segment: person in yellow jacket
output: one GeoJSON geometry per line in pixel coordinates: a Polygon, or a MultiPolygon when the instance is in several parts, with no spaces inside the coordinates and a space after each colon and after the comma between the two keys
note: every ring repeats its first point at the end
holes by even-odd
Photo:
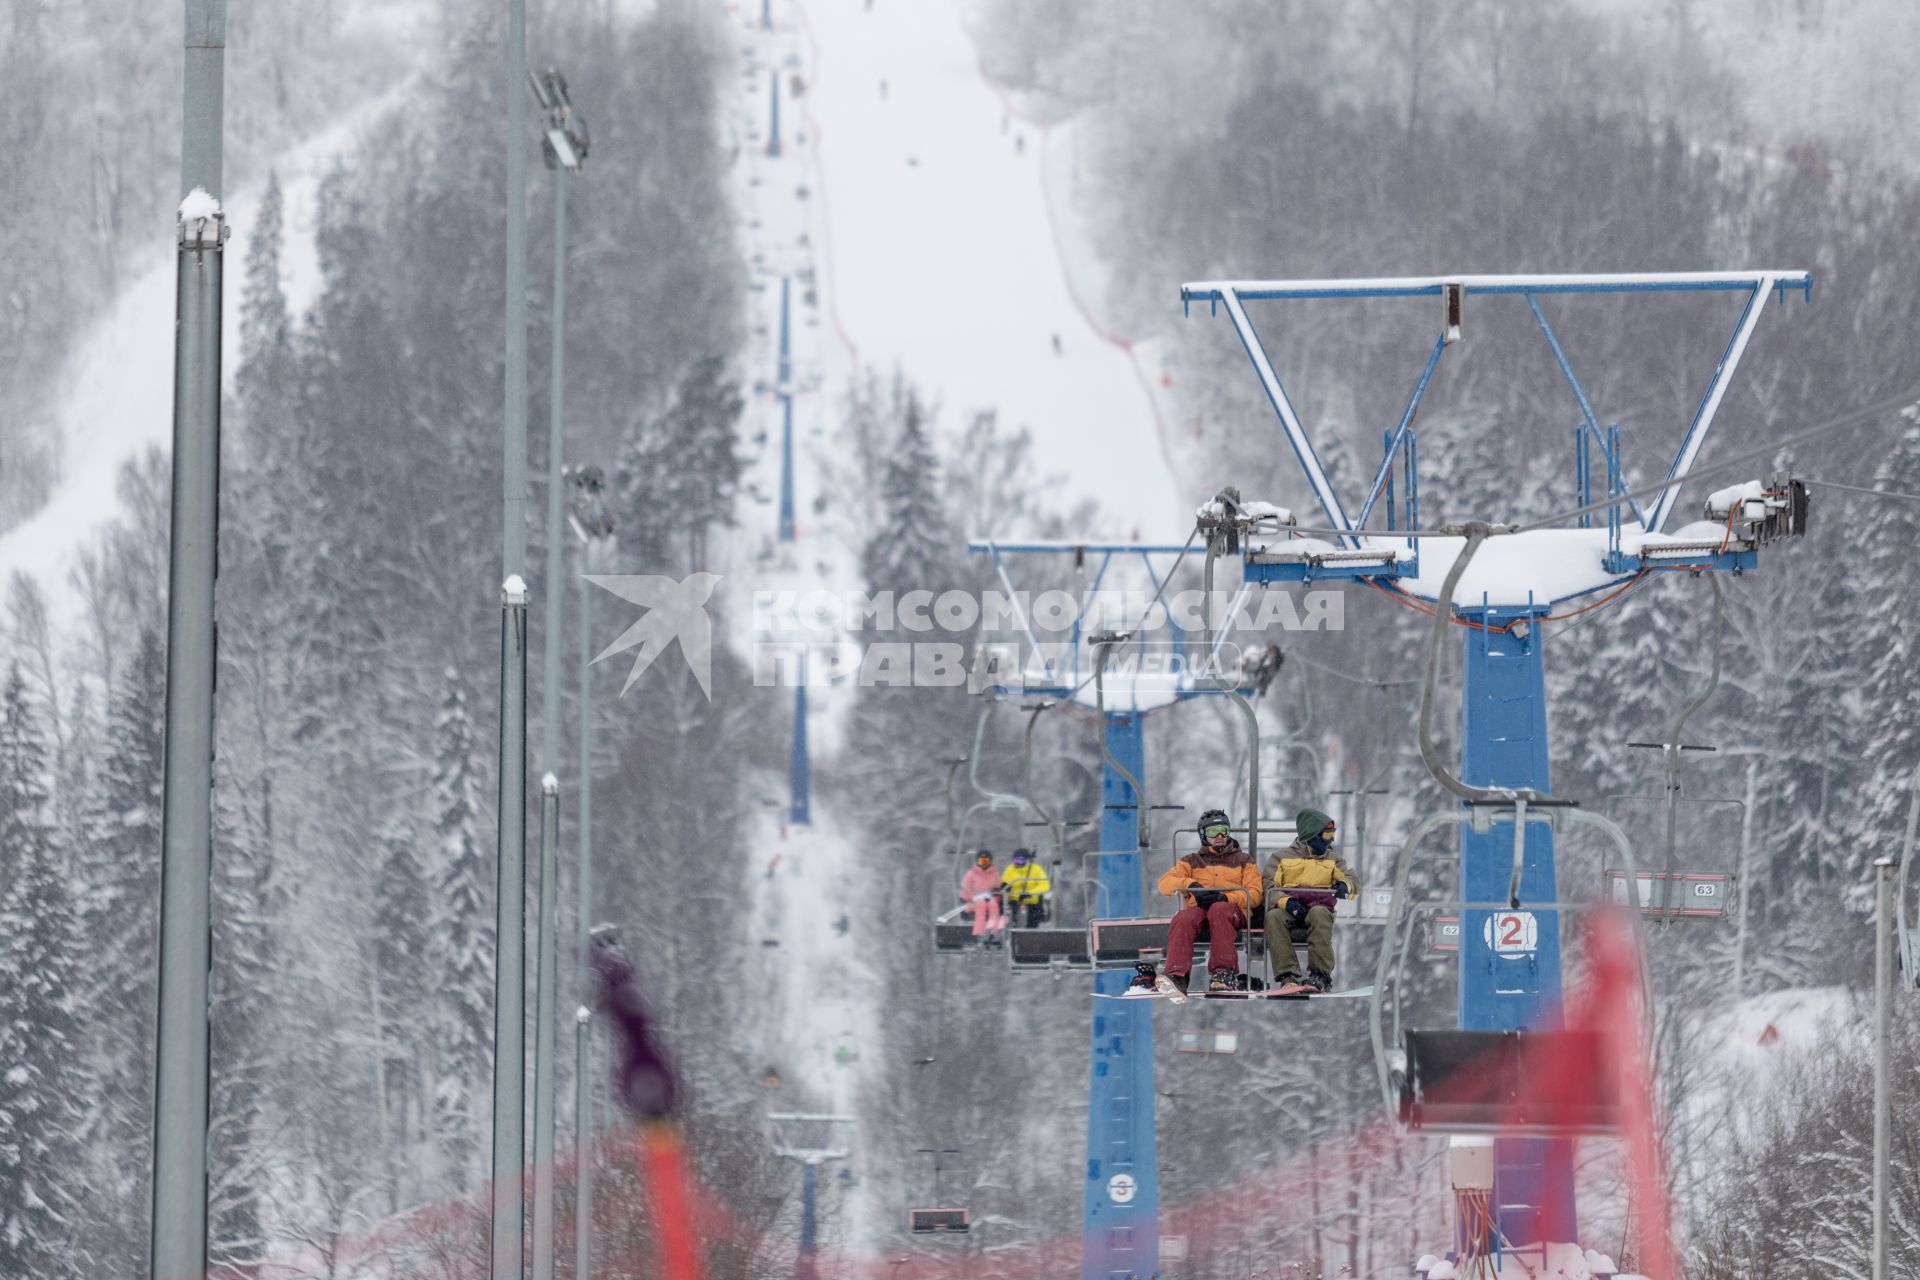
{"type": "MultiPolygon", "coordinates": [[[[1196,940],[1203,925],[1209,932],[1209,991],[1230,991],[1238,988],[1238,935],[1263,897],[1259,867],[1233,838],[1227,813],[1213,808],[1200,816],[1201,848],[1179,859],[1158,883],[1159,893],[1183,901],[1170,924],[1163,972],[1152,979],[1154,987],[1177,1001],[1185,1000],[1196,940]]],[[[1144,986],[1145,972],[1135,983],[1144,986]]]]}
{"type": "Polygon", "coordinates": [[[1269,955],[1277,987],[1296,983],[1323,992],[1330,988],[1335,962],[1333,943],[1335,902],[1358,891],[1357,878],[1334,852],[1335,824],[1331,817],[1315,808],[1304,808],[1296,816],[1296,841],[1270,858],[1265,877],[1272,890],[1265,919],[1269,955]],[[1309,939],[1308,970],[1304,980],[1297,970],[1297,958],[1289,930],[1296,924],[1305,927],[1309,939]]]}
{"type": "Polygon", "coordinates": [[[1047,904],[1051,886],[1046,870],[1027,848],[1013,850],[1010,864],[1003,872],[1002,885],[1010,916],[1015,927],[1036,928],[1043,924],[1048,914],[1047,904]],[[1024,924],[1021,919],[1024,907],[1024,924]]]}

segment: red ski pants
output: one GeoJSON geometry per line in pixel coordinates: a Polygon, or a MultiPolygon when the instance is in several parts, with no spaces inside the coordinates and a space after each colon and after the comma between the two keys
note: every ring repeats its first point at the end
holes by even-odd
{"type": "Polygon", "coordinates": [[[1229,901],[1221,901],[1204,911],[1194,906],[1184,907],[1173,916],[1169,931],[1165,968],[1169,975],[1182,976],[1190,975],[1195,942],[1204,924],[1209,932],[1208,971],[1223,969],[1238,973],[1237,932],[1245,925],[1245,917],[1240,908],[1229,901]]]}

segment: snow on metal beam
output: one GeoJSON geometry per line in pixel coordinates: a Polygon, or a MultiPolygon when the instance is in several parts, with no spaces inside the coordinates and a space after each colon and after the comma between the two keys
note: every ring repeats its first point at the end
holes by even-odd
{"type": "Polygon", "coordinates": [[[1811,288],[1811,274],[1803,270],[1757,270],[1753,271],[1584,274],[1480,275],[1260,281],[1252,280],[1192,282],[1182,286],[1183,303],[1199,300],[1232,304],[1228,299],[1236,295],[1240,301],[1314,298],[1439,296],[1448,284],[1464,285],[1470,294],[1593,293],[1777,290],[1811,288]]]}

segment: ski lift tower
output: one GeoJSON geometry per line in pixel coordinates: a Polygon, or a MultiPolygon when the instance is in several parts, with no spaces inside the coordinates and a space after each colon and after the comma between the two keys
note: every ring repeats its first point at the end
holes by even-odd
{"type": "Polygon", "coordinates": [[[819,1166],[830,1161],[848,1159],[850,1152],[846,1147],[834,1145],[831,1140],[835,1127],[853,1124],[853,1117],[833,1114],[769,1113],[768,1119],[772,1127],[772,1149],[775,1155],[801,1163],[803,1171],[803,1193],[800,1243],[793,1276],[795,1280],[817,1280],[817,1171],[819,1166]]]}
{"type": "MultiPolygon", "coordinates": [[[[1132,634],[1089,635],[1090,611],[1111,567],[1138,558],[1160,597],[1191,546],[1103,543],[971,541],[970,553],[989,556],[1009,598],[1020,599],[1008,566],[1019,559],[1068,556],[1088,576],[1077,611],[1061,640],[1042,640],[1025,610],[1015,612],[1030,648],[1023,663],[1016,646],[989,646],[976,655],[974,683],[991,691],[1078,702],[1100,714],[1104,763],[1096,914],[1131,918],[1145,914],[1142,855],[1147,847],[1145,720],[1154,710],[1196,697],[1241,695],[1250,692],[1233,663],[1221,660],[1222,637],[1200,651],[1205,660],[1126,674],[1099,670],[1110,654],[1132,645],[1132,634]]],[[[1151,1001],[1096,1000],[1091,1014],[1088,1115],[1083,1197],[1081,1280],[1120,1280],[1159,1273],[1159,1204],[1151,1001]]],[[[1132,975],[1129,969],[1104,969],[1092,974],[1096,994],[1120,995],[1132,975]]]]}
{"type": "MultiPolygon", "coordinates": [[[[1740,572],[1757,567],[1760,545],[1805,531],[1805,486],[1782,475],[1723,488],[1705,499],[1703,518],[1667,533],[1678,498],[1769,298],[1797,291],[1810,301],[1811,279],[1805,271],[1742,272],[1203,282],[1182,287],[1183,308],[1202,303],[1231,319],[1322,514],[1315,528],[1286,512],[1249,526],[1241,551],[1246,582],[1366,581],[1419,607],[1444,609],[1462,628],[1464,655],[1461,776],[1441,778],[1466,794],[1502,796],[1524,839],[1484,822],[1462,827],[1460,897],[1465,903],[1557,904],[1552,827],[1529,820],[1524,805],[1551,805],[1542,626],[1574,608],[1596,606],[1651,572],[1740,572]],[[1574,527],[1468,525],[1432,536],[1419,528],[1415,416],[1443,352],[1464,334],[1463,311],[1468,298],[1519,301],[1530,311],[1571,395],[1574,527]],[[1341,502],[1248,314],[1247,303],[1403,298],[1432,309],[1436,335],[1398,424],[1384,433],[1384,455],[1355,515],[1341,502]],[[1636,495],[1627,482],[1618,425],[1602,426],[1540,304],[1551,295],[1723,292],[1740,304],[1732,334],[1679,441],[1658,493],[1636,495]]],[[[1463,911],[1458,952],[1459,1030],[1498,1033],[1556,1029],[1561,993],[1560,927],[1554,910],[1463,911]]],[[[1570,1135],[1497,1139],[1492,1204],[1499,1236],[1512,1247],[1577,1241],[1570,1135]]]]}

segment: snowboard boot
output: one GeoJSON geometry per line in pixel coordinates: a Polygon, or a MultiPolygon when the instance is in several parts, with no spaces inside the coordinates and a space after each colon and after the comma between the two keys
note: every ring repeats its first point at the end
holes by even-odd
{"type": "Polygon", "coordinates": [[[1153,994],[1157,989],[1157,967],[1151,963],[1141,962],[1134,965],[1136,972],[1124,995],[1153,994]]]}
{"type": "Polygon", "coordinates": [[[1304,982],[1316,993],[1325,993],[1331,989],[1332,981],[1331,975],[1322,970],[1310,968],[1304,982]]]}
{"type": "Polygon", "coordinates": [[[1177,1004],[1186,1002],[1188,998],[1188,976],[1163,973],[1156,979],[1156,989],[1177,1004]]]}
{"type": "Polygon", "coordinates": [[[1276,974],[1271,985],[1274,990],[1290,986],[1303,984],[1303,980],[1300,974],[1294,970],[1276,974]]]}
{"type": "Polygon", "coordinates": [[[1233,992],[1239,990],[1238,976],[1233,970],[1223,969],[1217,969],[1210,972],[1209,993],[1224,992],[1233,992]]]}

